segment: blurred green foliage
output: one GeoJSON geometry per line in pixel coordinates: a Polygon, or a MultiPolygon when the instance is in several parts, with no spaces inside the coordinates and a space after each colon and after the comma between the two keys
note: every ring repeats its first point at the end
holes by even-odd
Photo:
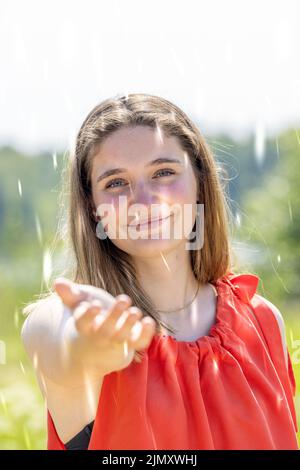
{"type": "MultiPolygon", "coordinates": [[[[24,319],[20,311],[28,301],[36,298],[45,288],[43,277],[43,266],[44,252],[51,246],[57,227],[58,219],[59,195],[65,158],[61,153],[56,155],[57,167],[51,153],[32,156],[24,155],[10,147],[3,147],[0,151],[0,339],[6,345],[6,363],[0,365],[0,449],[46,449],[46,409],[34,375],[33,368],[26,355],[20,339],[20,330],[24,319]]],[[[237,143],[224,134],[207,140],[221,168],[224,179],[228,183],[227,192],[233,216],[233,242],[237,258],[237,270],[257,273],[261,277],[260,292],[279,307],[285,320],[287,342],[291,355],[295,350],[295,341],[300,340],[300,320],[299,316],[300,296],[299,276],[300,270],[300,206],[299,202],[300,148],[300,133],[294,129],[266,140],[263,158],[255,157],[255,141],[254,136],[237,143]]],[[[300,427],[300,365],[296,360],[293,364],[297,385],[296,407],[300,427]]],[[[58,259],[64,254],[60,251],[55,254],[58,259]]]]}

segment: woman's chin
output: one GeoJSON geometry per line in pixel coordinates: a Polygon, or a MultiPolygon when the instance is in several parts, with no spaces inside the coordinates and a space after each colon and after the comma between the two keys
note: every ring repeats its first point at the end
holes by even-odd
{"type": "Polygon", "coordinates": [[[133,256],[148,258],[152,257],[156,257],[162,253],[166,253],[173,250],[181,244],[183,240],[177,239],[156,239],[150,238],[146,239],[140,238],[135,240],[119,240],[116,244],[120,249],[133,256]]]}

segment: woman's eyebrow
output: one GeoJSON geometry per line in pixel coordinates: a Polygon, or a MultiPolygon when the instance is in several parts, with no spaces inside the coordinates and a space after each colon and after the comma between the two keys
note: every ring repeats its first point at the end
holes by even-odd
{"type": "MultiPolygon", "coordinates": [[[[166,157],[159,157],[146,164],[146,167],[148,167],[165,163],[175,163],[179,164],[183,166],[183,162],[178,159],[174,158],[166,157]]],[[[106,171],[99,176],[98,176],[96,181],[97,183],[102,180],[110,176],[126,172],[127,170],[124,168],[113,168],[115,169],[110,169],[106,171]]]]}

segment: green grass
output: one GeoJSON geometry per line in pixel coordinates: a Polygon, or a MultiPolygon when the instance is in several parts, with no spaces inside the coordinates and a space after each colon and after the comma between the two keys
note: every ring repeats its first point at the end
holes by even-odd
{"type": "Polygon", "coordinates": [[[40,449],[46,449],[46,411],[42,396],[35,378],[33,368],[21,350],[17,338],[5,342],[8,349],[8,356],[14,355],[14,358],[18,352],[19,358],[1,365],[0,388],[0,449],[10,450],[13,449],[21,450],[40,449]],[[10,354],[10,348],[14,349],[13,354],[10,354]]]}

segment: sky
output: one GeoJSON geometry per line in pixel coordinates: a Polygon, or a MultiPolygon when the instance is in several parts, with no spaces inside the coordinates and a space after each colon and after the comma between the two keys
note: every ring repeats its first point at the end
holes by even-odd
{"type": "Polygon", "coordinates": [[[0,145],[12,145],[26,153],[43,151],[60,152],[73,148],[76,134],[89,111],[104,99],[126,93],[141,92],[159,95],[175,103],[194,120],[204,135],[227,132],[238,139],[252,133],[268,136],[290,126],[296,128],[300,122],[300,63],[299,59],[300,29],[300,0],[205,0],[150,0],[69,1],[65,0],[0,0],[0,145]]]}

